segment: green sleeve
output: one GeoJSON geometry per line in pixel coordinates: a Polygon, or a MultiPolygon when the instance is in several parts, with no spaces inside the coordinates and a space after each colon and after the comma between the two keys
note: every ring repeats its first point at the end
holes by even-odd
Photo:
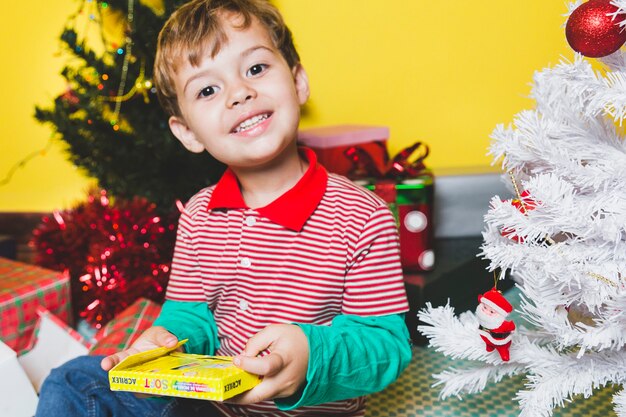
{"type": "Polygon", "coordinates": [[[306,378],[306,384],[300,392],[288,398],[274,399],[279,409],[286,410],[366,395],[382,390],[396,379],[411,361],[411,345],[403,314],[396,315],[363,317],[352,315],[340,315],[334,318],[330,326],[323,326],[307,324],[298,324],[307,336],[309,345],[309,363],[306,378]]]}
{"type": "Polygon", "coordinates": [[[213,355],[219,346],[217,334],[217,327],[212,313],[206,302],[186,302],[166,300],[157,319],[155,320],[154,325],[163,327],[173,334],[180,340],[189,339],[184,346],[186,352],[200,354],[213,355]]]}

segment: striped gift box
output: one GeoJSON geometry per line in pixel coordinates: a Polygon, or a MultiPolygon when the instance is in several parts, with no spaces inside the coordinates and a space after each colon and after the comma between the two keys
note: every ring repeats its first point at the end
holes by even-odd
{"type": "Polygon", "coordinates": [[[23,353],[28,347],[38,319],[37,309],[43,307],[65,322],[71,322],[71,309],[69,276],[66,274],[11,260],[0,258],[0,339],[7,345],[19,354],[23,353]]]}
{"type": "Polygon", "coordinates": [[[96,341],[89,352],[90,355],[109,355],[123,350],[132,344],[137,337],[145,330],[150,327],[159,314],[161,309],[161,305],[144,298],[140,298],[110,321],[104,327],[98,331],[94,337],[96,341]]]}

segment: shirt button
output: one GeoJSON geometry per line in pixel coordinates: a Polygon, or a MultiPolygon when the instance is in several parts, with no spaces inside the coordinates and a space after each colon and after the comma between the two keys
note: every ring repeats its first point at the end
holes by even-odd
{"type": "Polygon", "coordinates": [[[239,302],[239,306],[240,310],[245,311],[248,309],[248,302],[245,300],[240,300],[239,302]]]}
{"type": "Polygon", "coordinates": [[[252,263],[250,259],[247,257],[243,257],[240,261],[240,265],[245,268],[250,267],[252,263]]]}
{"type": "Polygon", "coordinates": [[[256,221],[255,217],[251,216],[250,216],[245,219],[245,224],[250,227],[255,225],[256,221]]]}

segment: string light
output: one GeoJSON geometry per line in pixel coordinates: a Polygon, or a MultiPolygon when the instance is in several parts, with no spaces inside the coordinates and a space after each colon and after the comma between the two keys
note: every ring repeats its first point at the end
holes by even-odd
{"type": "MultiPolygon", "coordinates": [[[[115,100],[115,105],[113,113],[112,125],[115,131],[119,130],[119,125],[118,123],[121,106],[123,101],[125,87],[128,74],[129,65],[132,52],[132,38],[128,35],[126,38],[126,52],[123,63],[120,83],[115,100]]],[[[127,19],[129,32],[132,33],[134,17],[134,0],[128,0],[128,10],[127,19]]],[[[121,50],[121,47],[118,52],[121,50]]]]}
{"type": "MultiPolygon", "coordinates": [[[[137,93],[141,93],[144,97],[144,102],[148,103],[149,101],[148,91],[151,91],[153,84],[151,80],[145,80],[145,64],[142,62],[140,73],[135,82],[132,88],[125,94],[111,97],[112,96],[104,96],[100,98],[104,101],[109,101],[119,103],[132,99],[137,93]]],[[[114,117],[112,120],[116,123],[117,119],[114,113],[114,117]]],[[[111,123],[114,125],[115,123],[111,123]]]]}
{"type": "MultiPolygon", "coordinates": [[[[149,102],[148,92],[153,90],[152,80],[145,80],[145,65],[142,63],[139,76],[135,82],[132,88],[128,93],[124,94],[132,50],[132,38],[128,35],[125,42],[127,42],[120,83],[117,96],[104,98],[104,100],[116,102],[111,123],[113,131],[119,131],[120,127],[118,123],[122,102],[131,99],[138,92],[142,94],[146,103],[149,102]]],[[[25,167],[30,161],[36,157],[45,155],[51,148],[53,144],[53,139],[56,133],[53,133],[45,146],[41,149],[30,153],[13,165],[7,172],[2,180],[0,180],[0,187],[9,184],[17,171],[21,168],[25,167]]],[[[86,23],[85,34],[90,23],[96,20],[95,15],[90,8],[88,11],[86,7],[93,7],[98,4],[91,0],[84,0],[75,13],[68,18],[68,26],[76,22],[77,16],[89,13],[89,17],[86,23]]],[[[134,0],[129,0],[127,20],[131,31],[134,18],[134,0]]],[[[86,82],[91,82],[100,76],[94,70],[94,78],[90,75],[85,76],[86,82]]],[[[124,54],[124,49],[113,44],[118,54],[124,54]]],[[[103,9],[107,9],[110,5],[106,2],[101,2],[99,6],[103,9]]],[[[110,78],[108,74],[101,74],[101,80],[106,81],[110,78]]],[[[104,90],[104,83],[98,83],[96,87],[100,91],[104,90]]],[[[84,48],[80,45],[76,45],[75,50],[80,53],[84,48]]],[[[92,120],[88,118],[87,122],[89,125],[94,124],[92,120]]]]}
{"type": "Polygon", "coordinates": [[[42,149],[32,152],[12,166],[7,172],[5,176],[0,182],[0,187],[8,184],[18,169],[23,168],[29,161],[38,156],[46,155],[52,146],[54,137],[55,137],[56,133],[53,133],[50,137],[46,145],[42,149]]]}

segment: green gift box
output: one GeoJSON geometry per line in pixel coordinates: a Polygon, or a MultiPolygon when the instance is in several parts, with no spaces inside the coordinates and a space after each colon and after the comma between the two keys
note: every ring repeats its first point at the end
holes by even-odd
{"type": "Polygon", "coordinates": [[[434,190],[434,181],[430,170],[424,170],[420,176],[407,178],[358,181],[364,186],[378,195],[388,204],[396,219],[400,238],[400,250],[402,267],[406,272],[428,271],[433,269],[435,264],[433,210],[434,190]]]}

